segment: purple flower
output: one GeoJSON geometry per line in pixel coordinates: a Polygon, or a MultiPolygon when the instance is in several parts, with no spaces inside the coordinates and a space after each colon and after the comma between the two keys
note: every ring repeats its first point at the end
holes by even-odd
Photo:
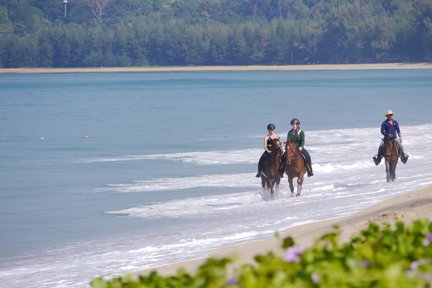
{"type": "Polygon", "coordinates": [[[372,265],[371,264],[368,260],[364,260],[362,263],[362,264],[364,268],[368,268],[372,265]]]}
{"type": "Polygon", "coordinates": [[[420,263],[417,261],[415,261],[410,264],[410,268],[411,270],[415,270],[419,267],[420,263]]]}
{"type": "Polygon", "coordinates": [[[423,246],[429,246],[429,245],[432,241],[432,234],[430,233],[429,233],[425,235],[425,238],[423,242],[423,246]]]}
{"type": "Polygon", "coordinates": [[[238,283],[237,279],[236,279],[232,277],[231,277],[226,281],[226,285],[229,286],[238,284],[238,283]]]}
{"type": "Polygon", "coordinates": [[[303,252],[303,251],[301,248],[297,247],[289,247],[286,251],[284,256],[283,259],[286,262],[293,263],[297,263],[300,261],[300,257],[303,252]]]}

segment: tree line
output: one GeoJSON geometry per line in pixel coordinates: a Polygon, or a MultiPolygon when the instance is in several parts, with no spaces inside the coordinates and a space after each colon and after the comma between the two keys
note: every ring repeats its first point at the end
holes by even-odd
{"type": "Polygon", "coordinates": [[[432,61],[432,1],[428,0],[120,0],[9,0],[0,2],[0,67],[80,67],[210,65],[250,65],[257,64],[274,65],[297,64],[398,62],[432,61]]]}

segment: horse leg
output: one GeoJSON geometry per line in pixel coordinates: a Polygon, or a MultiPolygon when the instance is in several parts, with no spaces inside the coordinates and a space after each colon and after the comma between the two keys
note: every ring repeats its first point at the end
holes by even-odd
{"type": "Polygon", "coordinates": [[[298,177],[297,182],[297,192],[296,197],[297,197],[301,195],[302,185],[304,179],[303,175],[302,175],[298,177]]]}
{"type": "Polygon", "coordinates": [[[390,180],[395,181],[396,177],[396,172],[395,174],[396,168],[397,162],[392,164],[392,168],[391,171],[392,169],[391,177],[392,179],[390,180]]]}
{"type": "Polygon", "coordinates": [[[293,177],[289,176],[288,175],[288,180],[291,193],[291,197],[293,197],[294,188],[293,181],[293,177]]]}
{"type": "Polygon", "coordinates": [[[386,176],[386,182],[389,183],[391,178],[390,173],[391,173],[390,170],[390,164],[388,160],[385,160],[386,176]]]}
{"type": "Polygon", "coordinates": [[[271,179],[267,178],[266,179],[266,186],[267,190],[271,190],[271,179]]]}
{"type": "Polygon", "coordinates": [[[271,197],[273,200],[274,192],[274,187],[275,183],[273,179],[271,180],[270,181],[270,189],[271,197]]]}

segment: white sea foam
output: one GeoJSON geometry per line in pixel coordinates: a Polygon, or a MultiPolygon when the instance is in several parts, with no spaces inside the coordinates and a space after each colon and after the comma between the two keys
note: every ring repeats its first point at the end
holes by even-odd
{"type": "Polygon", "coordinates": [[[159,159],[173,161],[177,161],[189,164],[198,165],[213,165],[236,164],[248,164],[256,162],[256,157],[262,153],[261,149],[256,148],[252,149],[237,150],[223,151],[193,152],[158,154],[140,155],[130,155],[111,157],[103,157],[88,159],[82,159],[75,162],[80,163],[114,162],[148,160],[157,160],[159,159]]]}
{"type": "Polygon", "coordinates": [[[136,181],[135,183],[127,184],[111,184],[106,187],[97,189],[99,191],[124,192],[145,192],[152,191],[175,190],[188,189],[200,187],[219,187],[223,188],[230,187],[252,187],[256,186],[256,183],[250,181],[251,173],[239,173],[241,174],[219,175],[203,175],[190,177],[168,178],[164,178],[142,181],[136,181]]]}

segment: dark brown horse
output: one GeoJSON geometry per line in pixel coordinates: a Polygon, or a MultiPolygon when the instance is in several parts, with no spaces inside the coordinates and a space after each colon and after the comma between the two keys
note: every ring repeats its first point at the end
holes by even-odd
{"type": "Polygon", "coordinates": [[[392,138],[393,137],[387,136],[384,140],[384,153],[386,172],[386,176],[387,182],[391,182],[395,180],[396,178],[396,172],[395,174],[397,164],[398,162],[398,149],[397,145],[392,138]]]}
{"type": "Polygon", "coordinates": [[[263,189],[267,189],[271,191],[271,195],[273,198],[275,185],[278,186],[280,183],[280,176],[278,172],[280,166],[281,148],[280,144],[279,139],[268,139],[270,153],[265,153],[262,165],[261,176],[261,180],[263,189]]]}
{"type": "Polygon", "coordinates": [[[297,192],[296,196],[300,196],[305,172],[306,174],[306,167],[304,159],[301,154],[299,149],[293,141],[287,141],[286,144],[286,157],[287,157],[286,161],[285,172],[288,176],[288,180],[291,192],[291,196],[293,196],[294,190],[293,179],[297,176],[297,192]]]}

